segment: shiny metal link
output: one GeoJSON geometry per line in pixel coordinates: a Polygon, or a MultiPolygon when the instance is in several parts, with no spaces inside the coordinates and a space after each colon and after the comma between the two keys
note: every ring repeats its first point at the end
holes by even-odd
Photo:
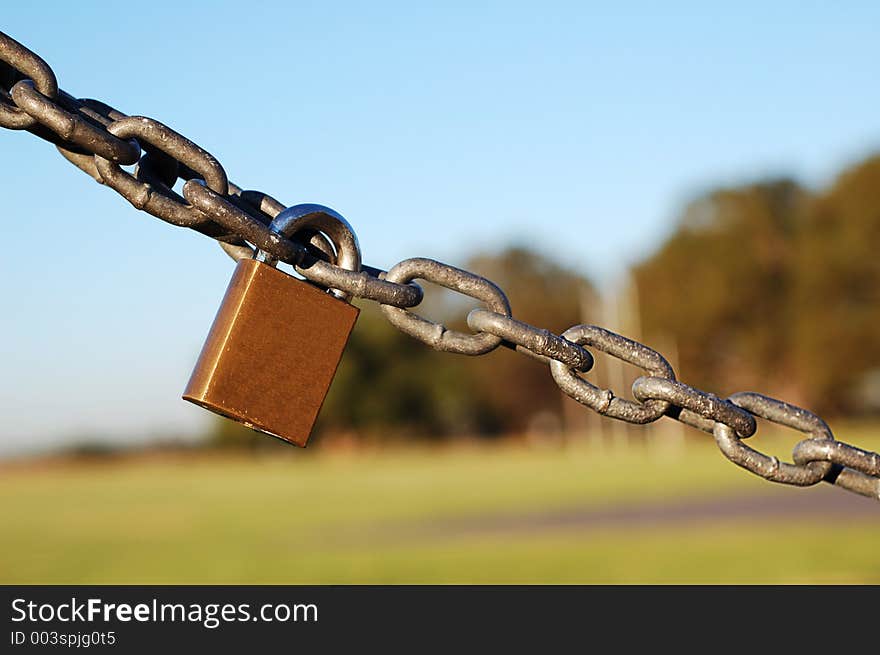
{"type": "MultiPolygon", "coordinates": [[[[230,182],[228,199],[247,211],[255,212],[266,219],[267,225],[283,211],[288,207],[266,193],[254,190],[243,190],[230,182]]],[[[305,244],[307,249],[318,256],[333,264],[338,264],[334,247],[329,238],[319,231],[304,231],[310,237],[307,241],[301,238],[295,240],[305,244]]],[[[247,254],[248,257],[255,257],[258,250],[243,246],[234,251],[234,246],[225,247],[229,244],[219,244],[229,256],[237,261],[247,254]]],[[[365,268],[362,263],[361,268],[365,268]]]]}
{"type": "Polygon", "coordinates": [[[868,451],[843,442],[824,439],[809,439],[799,442],[794,448],[793,459],[796,464],[806,465],[812,462],[828,461],[834,464],[838,467],[832,470],[825,480],[852,492],[874,499],[880,499],[880,454],[868,451]]]}
{"type": "Polygon", "coordinates": [[[734,429],[740,438],[745,438],[754,434],[757,428],[755,419],[749,412],[713,394],[701,391],[679,381],[665,378],[647,377],[640,377],[633,382],[632,391],[636,399],[642,402],[653,400],[661,400],[671,403],[667,415],[673,418],[681,419],[681,414],[686,414],[683,422],[713,434],[715,422],[720,422],[734,429]]]}
{"type": "Polygon", "coordinates": [[[289,240],[274,232],[248,212],[230,201],[230,197],[217,194],[194,179],[183,185],[184,196],[197,209],[226,229],[239,235],[258,249],[268,253],[278,260],[294,265],[297,271],[308,279],[324,287],[338,289],[355,297],[367,299],[397,307],[411,307],[420,303],[423,296],[421,288],[414,284],[399,284],[382,279],[376,275],[376,269],[364,267],[358,272],[343,269],[310,254],[305,245],[289,240]]]}
{"type": "MultiPolygon", "coordinates": [[[[127,115],[100,101],[88,98],[80,99],[74,99],[62,90],[59,90],[59,97],[62,101],[68,98],[74,101],[78,112],[95,123],[105,128],[115,121],[127,117],[127,115]]],[[[104,184],[102,179],[95,163],[94,153],[79,147],[71,148],[69,143],[60,143],[52,140],[60,154],[66,159],[98,182],[104,184]]],[[[118,138],[106,131],[107,138],[117,139],[118,138]]],[[[68,106],[68,102],[61,102],[62,106],[68,106]]]]}
{"type": "MultiPolygon", "coordinates": [[[[48,98],[55,98],[59,91],[57,81],[54,73],[47,63],[40,57],[6,34],[0,32],[0,61],[24,78],[32,81],[38,91],[48,98]]],[[[0,126],[10,129],[20,130],[31,128],[37,124],[37,120],[15,105],[9,96],[9,89],[3,89],[0,95],[0,126]]]]}
{"type": "Polygon", "coordinates": [[[210,216],[212,220],[227,230],[240,236],[260,250],[270,253],[278,259],[293,264],[298,264],[306,254],[305,247],[270,230],[267,225],[253,215],[236,204],[226,195],[204,185],[195,180],[190,180],[183,187],[183,196],[201,216],[210,216]]]}
{"type": "Polygon", "coordinates": [[[352,272],[308,255],[300,264],[295,267],[298,272],[311,281],[328,288],[338,289],[356,298],[361,298],[379,303],[383,306],[403,309],[417,305],[423,300],[423,291],[416,283],[399,283],[387,280],[384,272],[373,267],[363,266],[359,272],[352,272]]]}
{"type": "MultiPolygon", "coordinates": [[[[483,301],[491,311],[510,317],[511,312],[508,299],[498,286],[485,278],[458,268],[426,258],[415,258],[402,261],[390,269],[386,275],[386,280],[397,283],[407,284],[416,279],[429,281],[472,298],[483,301]]],[[[381,309],[389,321],[398,329],[438,350],[467,355],[482,355],[498,347],[503,337],[488,333],[468,334],[449,329],[445,326],[421,317],[410,311],[382,303],[381,309]]]]}
{"type": "MultiPolygon", "coordinates": [[[[119,139],[99,124],[95,124],[86,119],[87,113],[81,114],[69,111],[37,91],[32,80],[24,80],[17,83],[11,90],[11,95],[17,106],[30,116],[69,143],[80,147],[91,153],[120,164],[133,164],[137,162],[141,152],[137,141],[119,139]]],[[[69,108],[76,110],[76,106],[69,108]]]]}
{"type": "MultiPolygon", "coordinates": [[[[599,388],[577,375],[570,367],[559,361],[552,361],[550,365],[552,375],[558,386],[569,396],[600,414],[630,423],[644,424],[656,421],[669,409],[670,403],[663,400],[649,400],[644,403],[630,401],[616,396],[611,390],[599,388]]],[[[642,344],[600,327],[591,325],[577,325],[564,332],[561,337],[578,345],[585,345],[644,369],[652,376],[674,380],[676,376],[671,366],[662,355],[642,344]]]]}
{"type": "Polygon", "coordinates": [[[836,441],[808,439],[798,443],[793,452],[793,458],[796,463],[803,464],[813,461],[828,461],[860,471],[869,476],[880,477],[880,454],[865,450],[843,442],[836,441]]]}
{"type": "MultiPolygon", "coordinates": [[[[828,475],[832,468],[832,461],[812,461],[802,464],[791,464],[782,462],[774,456],[768,456],[744,444],[732,428],[722,423],[716,423],[714,433],[717,445],[729,460],[755,474],[772,481],[785,484],[800,486],[808,486],[816,484],[828,475]]],[[[757,416],[782,426],[792,428],[810,435],[814,440],[833,441],[834,437],[829,427],[821,418],[802,408],[754,392],[740,392],[729,397],[729,401],[757,416]]]]}
{"type": "MultiPolygon", "coordinates": [[[[198,173],[210,189],[221,195],[227,194],[228,184],[225,172],[217,160],[209,153],[162,123],[146,117],[131,116],[114,122],[107,129],[113,135],[126,139],[135,137],[139,142],[149,144],[198,173]]],[[[98,171],[104,183],[118,192],[134,206],[174,225],[197,229],[211,222],[209,218],[192,207],[171,190],[142,182],[122,169],[118,164],[96,155],[95,160],[98,171]]]]}
{"type": "MultiPolygon", "coordinates": [[[[28,79],[13,85],[16,94],[25,105],[32,101],[37,122],[26,130],[32,134],[55,145],[59,152],[75,165],[99,181],[94,162],[94,151],[63,138],[59,132],[70,131],[69,124],[84,121],[89,123],[101,133],[93,136],[102,143],[99,147],[116,156],[122,155],[133,146],[140,153],[139,144],[133,140],[125,142],[107,132],[105,128],[115,120],[126,117],[122,113],[98,101],[87,99],[77,99],[60,88],[55,99],[44,98],[28,79]],[[24,86],[26,98],[22,99],[21,92],[24,86]],[[57,129],[50,129],[48,123],[54,124],[57,129]]],[[[133,151],[130,156],[132,161],[138,161],[133,151]]],[[[79,139],[85,144],[86,139],[79,139]]]]}
{"type": "Polygon", "coordinates": [[[519,352],[548,364],[553,360],[559,361],[582,373],[590,370],[593,365],[593,357],[587,350],[545,329],[538,328],[510,317],[483,309],[474,309],[467,316],[467,326],[476,332],[491,333],[504,339],[503,345],[510,344],[519,352]]]}
{"type": "MultiPolygon", "coordinates": [[[[269,226],[270,229],[291,240],[295,235],[306,233],[310,235],[316,233],[327,235],[332,242],[336,254],[334,263],[350,271],[358,272],[362,267],[359,242],[353,229],[346,219],[334,210],[328,207],[311,203],[305,203],[286,208],[275,217],[269,226]]],[[[256,254],[258,259],[274,266],[278,259],[263,250],[256,254]]]]}
{"type": "MultiPolygon", "coordinates": [[[[361,270],[361,251],[355,232],[346,219],[333,209],[317,204],[306,203],[287,208],[276,216],[268,228],[291,240],[298,233],[314,234],[319,233],[329,237],[335,248],[335,266],[357,273],[361,270]]],[[[274,267],[277,263],[277,258],[264,251],[259,251],[255,258],[274,267]]],[[[331,287],[329,291],[336,297],[346,301],[350,300],[351,294],[345,291],[331,287]]]]}
{"type": "MultiPolygon", "coordinates": [[[[228,182],[228,199],[239,208],[253,215],[262,223],[268,226],[272,219],[285,209],[284,205],[267,194],[256,191],[243,190],[234,183],[228,182]]],[[[250,247],[245,240],[241,238],[234,242],[219,241],[218,244],[224,252],[236,262],[242,259],[251,259],[255,257],[257,252],[255,248],[250,247]]],[[[335,254],[329,241],[321,235],[317,235],[311,240],[329,257],[333,257],[335,254]]]]}

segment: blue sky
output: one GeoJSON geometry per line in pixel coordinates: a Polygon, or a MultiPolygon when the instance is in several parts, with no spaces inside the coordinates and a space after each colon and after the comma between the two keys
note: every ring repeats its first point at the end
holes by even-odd
{"type": "MultiPolygon", "coordinates": [[[[357,228],[365,262],[386,268],[408,256],[427,256],[462,265],[471,253],[523,241],[606,285],[666,235],[685,202],[703,189],[785,173],[812,185],[826,184],[840,168],[880,149],[879,3],[739,2],[722,9],[707,3],[416,3],[95,3],[13,3],[4,9],[1,29],[40,53],[55,70],[62,88],[78,96],[102,98],[127,113],[152,116],[190,137],[218,157],[237,184],[266,191],[286,203],[317,202],[337,208],[357,228]]],[[[231,262],[210,240],[143,214],[66,163],[51,147],[29,135],[1,130],[0,183],[5,242],[0,289],[5,300],[0,327],[2,350],[0,453],[88,436],[133,440],[170,432],[195,434],[207,423],[206,413],[178,399],[232,270],[231,262]]]]}

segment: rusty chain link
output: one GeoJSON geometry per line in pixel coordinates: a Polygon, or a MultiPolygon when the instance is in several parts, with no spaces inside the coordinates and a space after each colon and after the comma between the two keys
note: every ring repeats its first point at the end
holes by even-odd
{"type": "Polygon", "coordinates": [[[99,100],[76,98],[59,88],[55,74],[42,58],[0,31],[0,127],[27,131],[55,145],[62,155],[101,184],[111,187],[137,208],[174,225],[194,229],[215,239],[234,260],[253,256],[256,251],[290,264],[308,280],[351,296],[376,301],[387,319],[401,331],[441,351],[480,356],[504,345],[549,365],[551,376],[564,393],[602,415],[634,424],[647,424],[666,416],[713,435],[720,450],[730,461],[763,478],[783,484],[807,486],[824,481],[861,495],[880,500],[880,455],[836,440],[825,421],[806,410],[757,393],[742,392],[724,399],[679,382],[666,358],[647,346],[595,325],[576,325],[559,335],[512,318],[508,298],[496,284],[476,274],[426,258],[405,259],[386,272],[366,265],[354,272],[336,265],[332,239],[318,232],[287,239],[267,226],[286,206],[262,192],[242,189],[229,181],[221,163],[198,145],[153,118],[126,115],[99,100]],[[453,330],[412,313],[424,296],[415,279],[430,281],[486,304],[486,309],[474,309],[466,316],[470,334],[453,330]],[[649,375],[637,379],[632,386],[633,402],[596,386],[579,375],[590,371],[595,360],[588,347],[644,369],[649,375]],[[808,436],[793,448],[793,463],[787,463],[749,447],[743,441],[757,431],[756,417],[803,432],[808,436]],[[172,189],[183,179],[182,196],[172,189]],[[132,173],[121,167],[137,165],[132,173]]]}

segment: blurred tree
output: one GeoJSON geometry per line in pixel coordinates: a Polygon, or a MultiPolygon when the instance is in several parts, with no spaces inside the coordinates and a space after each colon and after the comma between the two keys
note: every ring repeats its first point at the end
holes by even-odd
{"type": "Polygon", "coordinates": [[[672,236],[654,254],[635,268],[645,333],[673,337],[678,343],[681,376],[690,383],[722,393],[751,388],[780,396],[820,412],[856,412],[878,403],[865,395],[880,373],[880,256],[880,157],[874,157],[843,172],[828,191],[812,195],[788,179],[710,192],[689,205],[672,236]]]}
{"type": "Polygon", "coordinates": [[[496,420],[488,413],[479,391],[468,378],[459,358],[442,355],[395,329],[372,303],[365,303],[319,419],[319,430],[324,431],[351,431],[377,438],[410,435],[435,437],[452,434],[481,432],[494,429],[496,420]]]}
{"type": "Polygon", "coordinates": [[[809,195],[792,180],[778,180],[740,188],[712,191],[688,205],[676,231],[655,254],[635,268],[634,275],[639,291],[643,328],[648,338],[673,338],[677,342],[681,376],[688,382],[720,393],[755,387],[770,390],[786,385],[790,341],[789,316],[794,238],[808,205],[809,195]]]}
{"type": "Polygon", "coordinates": [[[880,157],[875,157],[844,172],[830,189],[813,203],[797,244],[795,267],[794,323],[796,374],[803,382],[808,403],[835,411],[855,411],[867,400],[860,397],[858,386],[880,369],[880,224],[880,157]]]}

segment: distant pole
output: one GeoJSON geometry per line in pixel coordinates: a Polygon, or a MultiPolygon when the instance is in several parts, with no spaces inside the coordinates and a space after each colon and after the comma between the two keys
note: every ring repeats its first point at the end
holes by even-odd
{"type": "MultiPolygon", "coordinates": [[[[602,440],[602,434],[604,422],[600,416],[591,411],[585,411],[585,407],[560,391],[562,402],[562,417],[564,424],[566,436],[586,437],[592,445],[600,445],[602,440]]],[[[587,324],[594,322],[595,318],[595,304],[596,300],[587,285],[581,285],[578,302],[580,323],[587,324]]]]}
{"type": "MultiPolygon", "coordinates": [[[[622,283],[618,282],[611,287],[610,292],[603,295],[602,310],[602,322],[614,331],[625,333],[628,310],[625,302],[621,302],[621,296],[625,301],[625,279],[622,283]]],[[[625,394],[626,384],[626,373],[623,361],[615,357],[604,357],[601,362],[606,371],[606,385],[617,395],[625,394]]],[[[629,442],[629,434],[628,425],[622,421],[612,420],[606,423],[614,445],[625,448],[629,442]]]]}
{"type": "MultiPolygon", "coordinates": [[[[640,342],[645,342],[642,326],[639,291],[635,278],[631,275],[627,275],[625,287],[625,326],[628,331],[623,333],[640,342]]],[[[651,439],[667,451],[679,451],[685,442],[685,426],[677,421],[661,420],[651,426],[649,431],[658,431],[657,439],[651,439]]],[[[659,343],[653,344],[656,350],[662,352],[674,370],[678,370],[678,350],[676,340],[669,335],[665,335],[659,343]]]]}

